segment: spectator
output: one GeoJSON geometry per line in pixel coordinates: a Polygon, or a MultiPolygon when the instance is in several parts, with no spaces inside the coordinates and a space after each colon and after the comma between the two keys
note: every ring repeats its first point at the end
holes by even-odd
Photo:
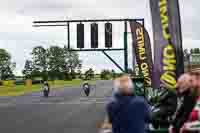
{"type": "Polygon", "coordinates": [[[194,75],[192,75],[197,77],[193,77],[195,78],[193,79],[197,81],[193,81],[194,85],[197,85],[194,87],[197,87],[193,90],[194,92],[195,94],[196,92],[197,97],[195,106],[190,114],[186,123],[184,123],[184,124],[180,131],[181,133],[187,131],[200,131],[200,74],[198,73],[194,73],[194,75]]]}
{"type": "MultiPolygon", "coordinates": [[[[190,72],[191,78],[191,82],[193,87],[191,88],[194,89],[199,88],[198,87],[198,81],[199,73],[195,72],[190,72]]],[[[196,91],[194,90],[194,91],[192,90],[194,92],[196,91]]]]}
{"type": "Polygon", "coordinates": [[[160,87],[158,93],[159,99],[156,104],[153,105],[152,110],[152,124],[154,128],[168,128],[173,115],[176,111],[177,105],[177,96],[175,92],[174,91],[169,89],[165,87],[160,87]]]}
{"type": "Polygon", "coordinates": [[[134,93],[134,89],[133,84],[131,78],[127,75],[125,75],[119,78],[119,83],[117,87],[118,88],[118,92],[115,96],[115,99],[108,104],[107,107],[108,116],[110,121],[112,125],[112,129],[113,133],[145,133],[145,128],[146,124],[150,118],[150,114],[149,107],[147,103],[143,97],[135,96],[134,93]]]}
{"type": "Polygon", "coordinates": [[[182,97],[182,101],[175,114],[175,116],[173,120],[169,129],[169,132],[172,133],[179,133],[180,129],[187,120],[188,117],[190,113],[195,105],[196,101],[196,97],[193,95],[192,90],[194,89],[190,89],[194,87],[192,83],[192,76],[190,74],[186,73],[186,74],[181,75],[177,82],[177,92],[180,97],[182,97]]]}

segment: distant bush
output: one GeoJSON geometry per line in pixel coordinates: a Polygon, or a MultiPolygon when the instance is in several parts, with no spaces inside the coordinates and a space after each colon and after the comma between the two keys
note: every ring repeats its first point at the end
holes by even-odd
{"type": "Polygon", "coordinates": [[[32,84],[41,84],[42,82],[42,80],[32,80],[32,84]]]}
{"type": "Polygon", "coordinates": [[[25,83],[25,81],[23,80],[16,80],[15,83],[15,85],[24,85],[25,83]]]}
{"type": "Polygon", "coordinates": [[[100,78],[103,80],[107,80],[111,79],[112,75],[110,71],[108,70],[102,70],[102,72],[100,74],[100,78]]]}
{"type": "Polygon", "coordinates": [[[68,73],[66,74],[65,75],[65,80],[68,81],[72,81],[72,75],[68,73]]]}
{"type": "Polygon", "coordinates": [[[94,70],[91,68],[87,70],[84,75],[84,80],[90,80],[94,78],[94,70]]]}
{"type": "MultiPolygon", "coordinates": [[[[26,84],[26,80],[15,80],[14,83],[14,85],[25,85],[26,84]]],[[[40,84],[44,81],[41,80],[32,80],[32,84],[40,84]]],[[[3,86],[3,81],[2,81],[0,81],[0,86],[3,86]]],[[[6,83],[8,83],[4,85],[10,84],[9,83],[9,81],[4,81],[6,83]]]]}

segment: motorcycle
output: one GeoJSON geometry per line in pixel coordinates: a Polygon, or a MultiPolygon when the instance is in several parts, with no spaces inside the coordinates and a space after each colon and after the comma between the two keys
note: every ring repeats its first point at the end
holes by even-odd
{"type": "Polygon", "coordinates": [[[44,97],[48,97],[49,95],[50,90],[49,85],[47,82],[45,84],[44,82],[43,89],[43,95],[44,97]]]}
{"type": "Polygon", "coordinates": [[[90,85],[88,83],[84,83],[83,85],[83,89],[86,96],[88,97],[90,93],[90,85]]]}

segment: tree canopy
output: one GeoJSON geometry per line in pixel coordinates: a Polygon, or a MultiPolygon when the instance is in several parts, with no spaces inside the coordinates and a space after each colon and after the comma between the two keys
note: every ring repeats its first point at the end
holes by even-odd
{"type": "Polygon", "coordinates": [[[14,70],[16,64],[15,63],[11,61],[11,55],[4,49],[0,49],[0,80],[5,80],[10,78],[14,78],[13,70],[14,70]]]}
{"type": "Polygon", "coordinates": [[[69,79],[76,78],[76,70],[81,69],[81,59],[80,61],[79,56],[76,52],[68,50],[66,47],[52,46],[46,49],[41,46],[36,46],[38,47],[33,48],[32,53],[31,51],[32,58],[29,62],[29,60],[26,61],[23,72],[26,78],[41,77],[45,80],[48,79],[54,80],[55,79],[69,79]]]}

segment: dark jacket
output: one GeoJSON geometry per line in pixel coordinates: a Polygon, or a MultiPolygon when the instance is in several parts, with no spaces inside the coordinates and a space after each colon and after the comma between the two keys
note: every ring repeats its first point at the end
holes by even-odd
{"type": "Polygon", "coordinates": [[[148,122],[150,118],[150,111],[149,106],[145,100],[144,98],[137,96],[132,95],[128,95],[116,94],[115,99],[108,104],[107,107],[108,116],[111,123],[112,123],[113,133],[145,133],[145,127],[148,122]]]}
{"type": "Polygon", "coordinates": [[[152,116],[152,122],[154,127],[157,128],[159,127],[164,128],[168,127],[170,123],[170,119],[172,119],[172,117],[176,111],[177,105],[177,97],[176,93],[166,88],[161,88],[158,94],[159,99],[155,105],[153,105],[152,116]]]}
{"type": "Polygon", "coordinates": [[[189,116],[190,113],[194,107],[196,102],[196,96],[195,96],[188,91],[186,91],[183,95],[183,100],[181,104],[179,109],[177,110],[174,120],[172,121],[172,125],[174,129],[174,131],[175,133],[179,133],[179,130],[187,120],[189,116]]]}

